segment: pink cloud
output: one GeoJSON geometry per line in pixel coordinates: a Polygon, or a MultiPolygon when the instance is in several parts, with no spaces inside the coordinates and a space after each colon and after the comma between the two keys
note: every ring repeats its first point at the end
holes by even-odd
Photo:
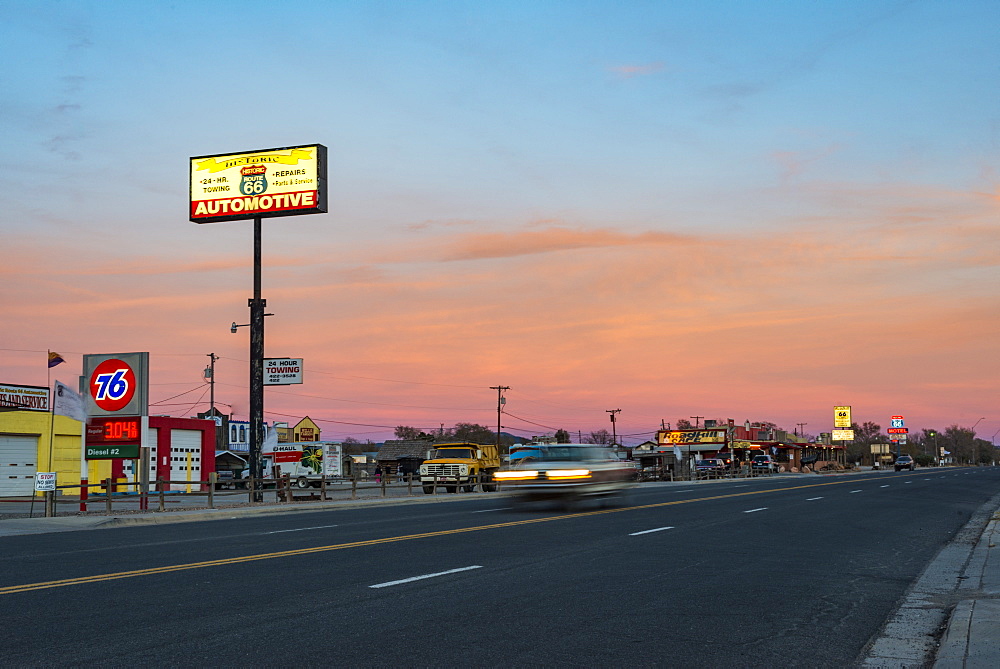
{"type": "Polygon", "coordinates": [[[607,70],[614,73],[619,77],[625,79],[653,74],[664,70],[665,66],[663,62],[659,61],[641,65],[631,65],[609,66],[607,70]]]}

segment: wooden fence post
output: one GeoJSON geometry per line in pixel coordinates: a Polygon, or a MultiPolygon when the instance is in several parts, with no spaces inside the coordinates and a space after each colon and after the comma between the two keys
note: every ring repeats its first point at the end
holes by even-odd
{"type": "Polygon", "coordinates": [[[353,472],[351,480],[352,486],[351,499],[356,501],[357,497],[356,493],[357,487],[357,472],[353,472]]]}
{"type": "Polygon", "coordinates": [[[104,481],[106,492],[106,512],[108,515],[112,515],[112,510],[111,483],[112,479],[107,477],[104,481]]]}
{"type": "Polygon", "coordinates": [[[159,511],[164,513],[165,509],[165,483],[163,479],[157,478],[158,499],[159,511]]]}
{"type": "Polygon", "coordinates": [[[209,486],[208,495],[208,508],[214,508],[214,493],[218,479],[218,472],[210,472],[208,486],[209,486]]]}

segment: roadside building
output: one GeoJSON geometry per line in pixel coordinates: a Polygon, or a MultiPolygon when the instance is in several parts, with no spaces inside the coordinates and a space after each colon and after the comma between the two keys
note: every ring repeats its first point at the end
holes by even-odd
{"type": "MultiPolygon", "coordinates": [[[[81,422],[43,410],[14,411],[0,411],[0,496],[31,496],[34,491],[34,477],[37,472],[56,472],[58,486],[78,486],[81,479],[81,422]]],[[[184,489],[208,478],[209,473],[215,471],[215,422],[211,420],[150,416],[149,421],[150,465],[150,480],[175,481],[165,487],[169,490],[184,489]]],[[[110,478],[114,481],[137,481],[137,460],[115,459],[96,459],[87,461],[87,475],[91,492],[99,491],[100,482],[110,478]]],[[[59,490],[60,494],[76,496],[80,493],[78,487],[59,490]]]]}
{"type": "Polygon", "coordinates": [[[382,472],[405,475],[415,473],[427,457],[427,452],[434,448],[434,442],[429,440],[386,440],[376,453],[376,461],[382,472]]]}

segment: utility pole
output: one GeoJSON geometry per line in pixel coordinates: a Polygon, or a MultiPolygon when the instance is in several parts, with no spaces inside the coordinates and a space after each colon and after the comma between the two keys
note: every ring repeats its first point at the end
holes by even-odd
{"type": "Polygon", "coordinates": [[[205,377],[209,380],[210,386],[210,414],[214,421],[215,413],[214,388],[215,379],[214,376],[214,369],[215,361],[219,358],[213,353],[207,354],[210,358],[210,364],[205,371],[205,377]]]}
{"type": "Polygon", "coordinates": [[[613,438],[612,447],[617,448],[616,425],[616,414],[621,412],[620,407],[619,409],[609,410],[605,411],[610,414],[610,418],[613,430],[613,438]]]}
{"type": "Polygon", "coordinates": [[[700,420],[704,418],[703,416],[693,416],[689,417],[696,420],[696,429],[700,428],[700,420]]]}
{"type": "Polygon", "coordinates": [[[497,432],[497,449],[498,455],[500,454],[501,444],[501,419],[502,409],[505,403],[505,399],[503,396],[503,392],[510,389],[511,387],[499,385],[495,387],[490,387],[490,389],[497,390],[498,394],[497,415],[498,413],[497,432]]]}
{"type": "Polygon", "coordinates": [[[798,429],[799,430],[796,436],[804,436],[804,426],[808,424],[808,423],[803,422],[801,423],[797,423],[798,429]]]}

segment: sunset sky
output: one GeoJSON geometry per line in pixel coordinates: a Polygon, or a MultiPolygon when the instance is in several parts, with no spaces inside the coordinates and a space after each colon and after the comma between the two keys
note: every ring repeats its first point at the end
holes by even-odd
{"type": "Polygon", "coordinates": [[[766,420],[811,434],[832,430],[833,405],[851,405],[857,422],[905,415],[909,429],[974,425],[985,440],[1000,431],[1000,69],[1000,3],[931,1],[395,2],[167,2],[0,0],[0,175],[0,307],[0,383],[42,385],[57,379],[75,385],[84,353],[150,352],[152,413],[187,417],[208,408],[207,353],[216,353],[216,401],[237,418],[248,418],[248,328],[230,334],[231,322],[247,323],[252,292],[252,223],[245,221],[197,225],[187,219],[189,157],[320,142],[329,149],[329,213],[264,220],[263,295],[267,303],[265,355],[305,358],[305,383],[266,390],[265,421],[315,419],[327,439],[383,440],[397,424],[432,429],[470,421],[496,427],[497,385],[508,386],[504,430],[522,436],[610,429],[608,409],[621,409],[616,430],[632,446],[679,417],[766,420]],[[68,360],[47,374],[45,359],[50,348],[68,360]]]}

